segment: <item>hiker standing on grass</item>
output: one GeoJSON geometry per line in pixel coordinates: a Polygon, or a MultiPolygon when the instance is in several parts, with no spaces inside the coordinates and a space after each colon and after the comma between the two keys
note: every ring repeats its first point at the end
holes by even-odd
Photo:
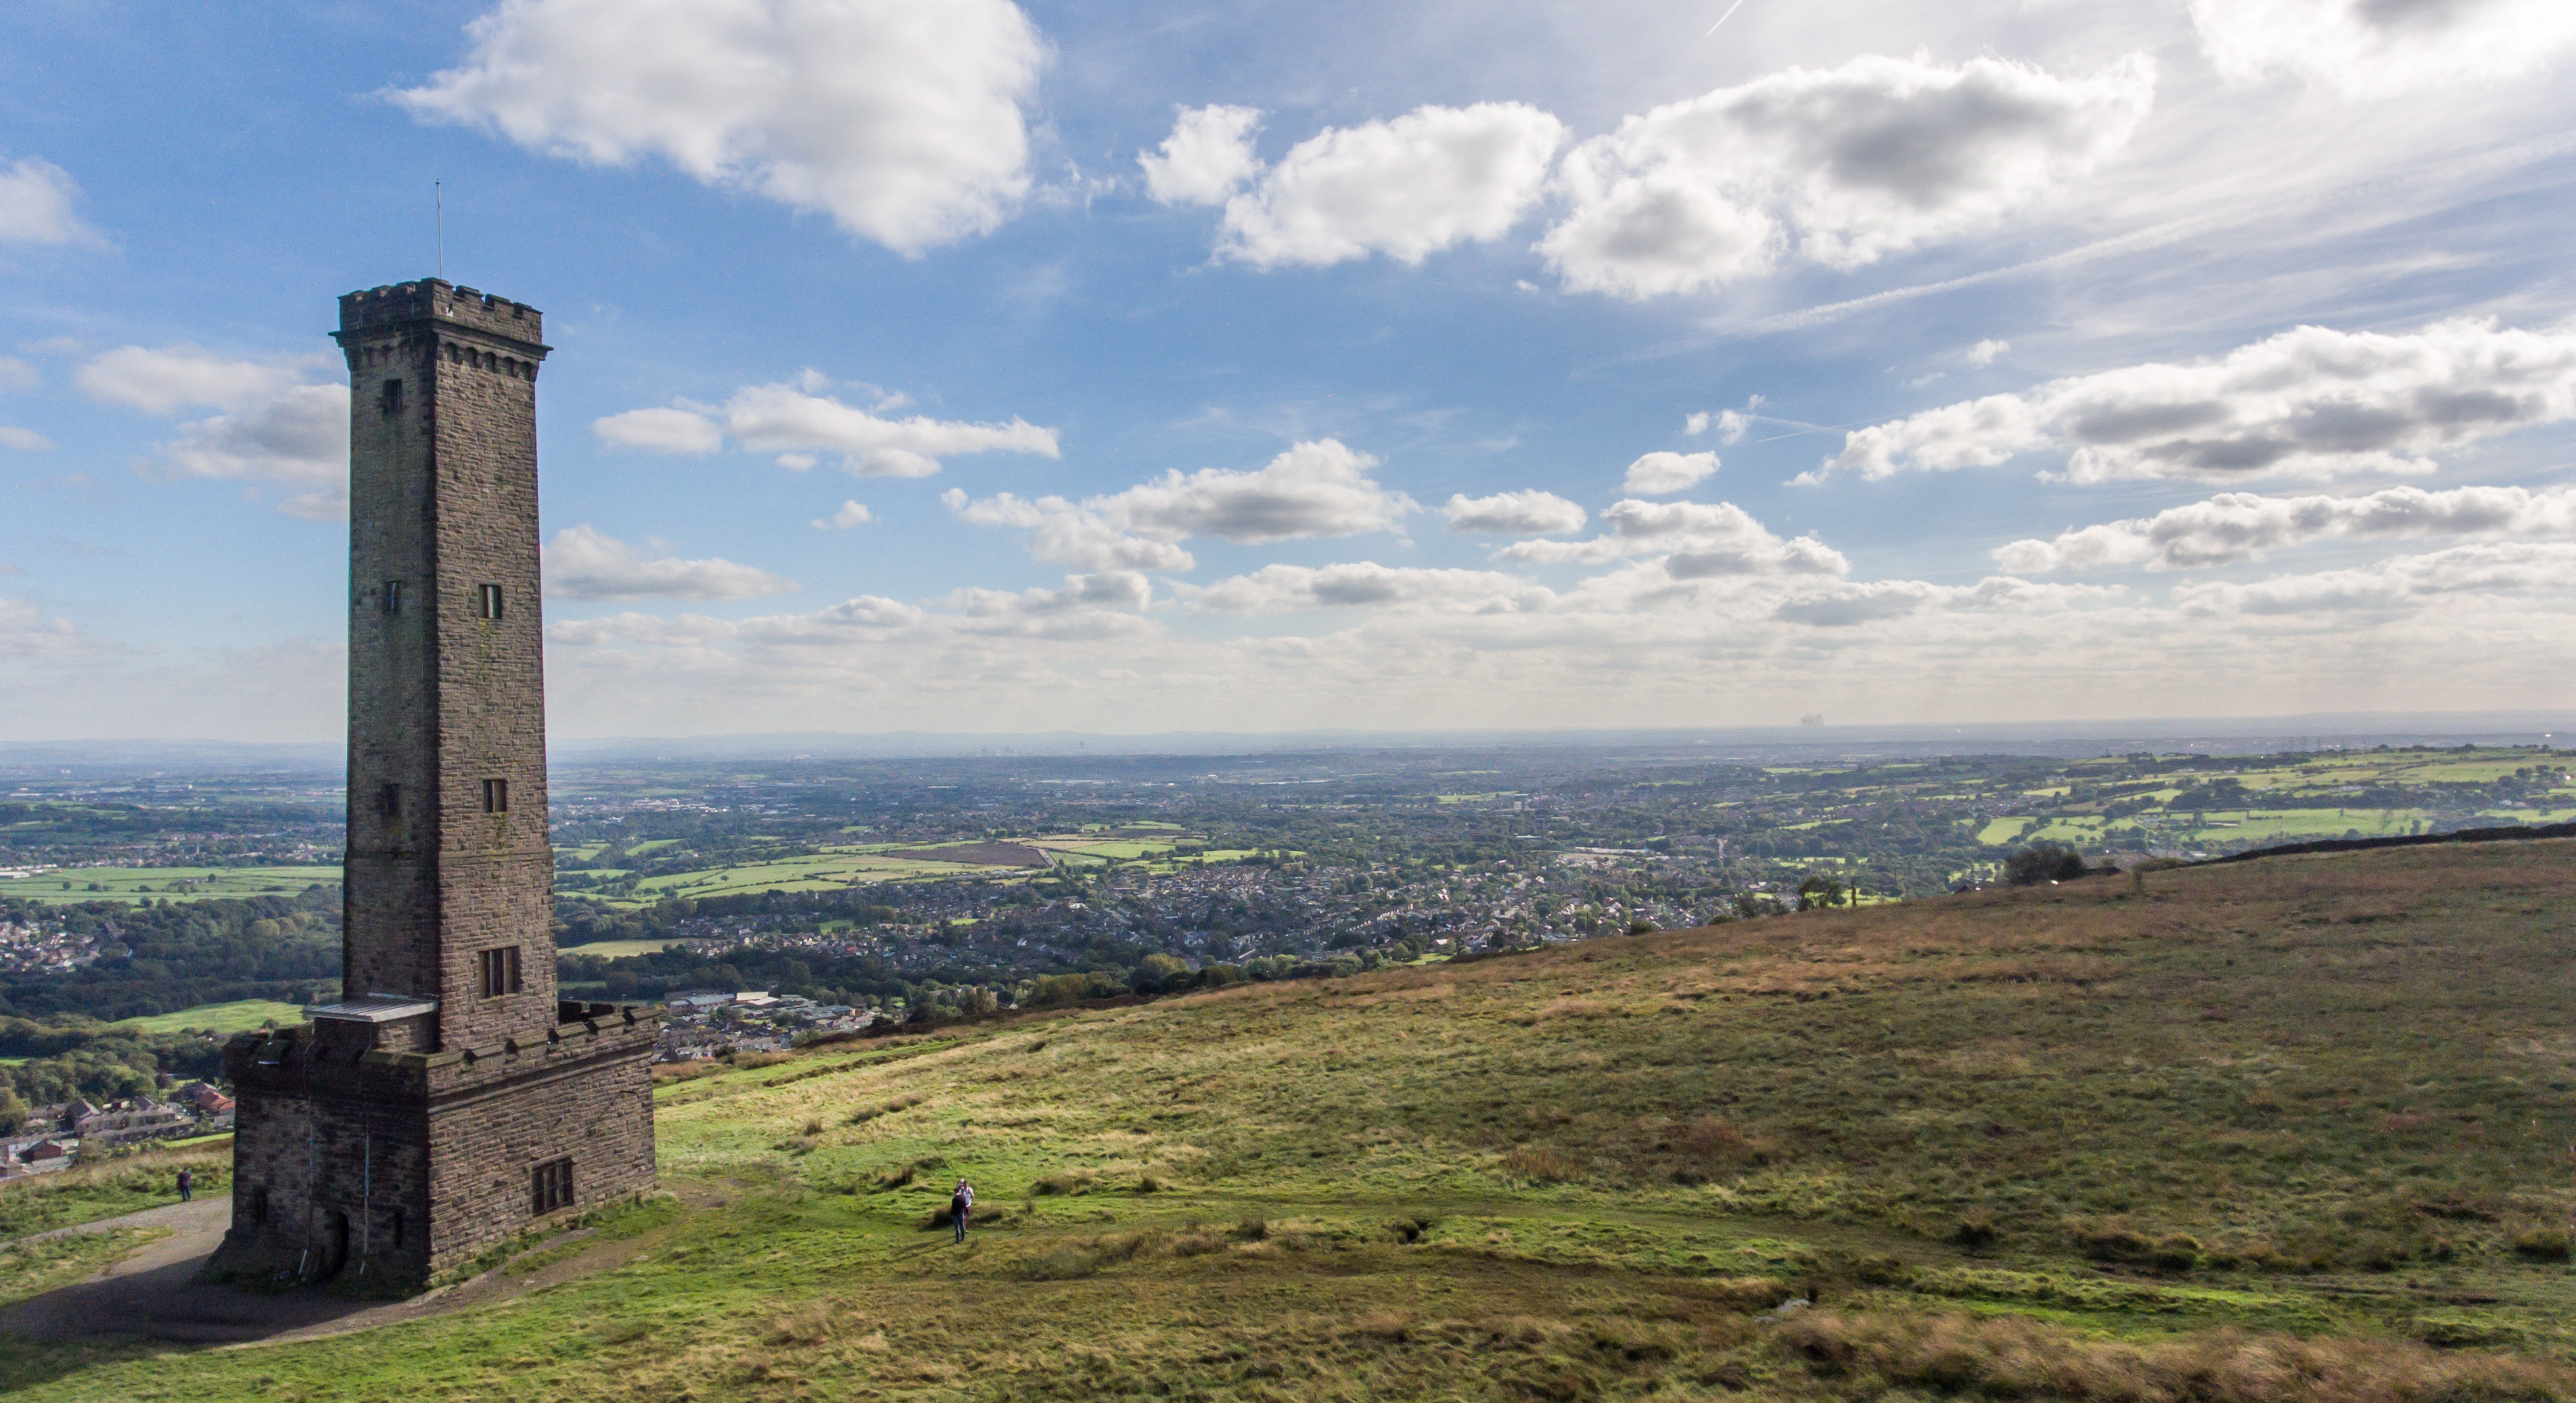
{"type": "Polygon", "coordinates": [[[192,1169],[182,1168],[176,1175],[176,1186],[181,1203],[185,1203],[192,1200],[194,1182],[192,1169]]]}
{"type": "Polygon", "coordinates": [[[951,1212],[956,1242],[962,1243],[966,1235],[973,1204],[973,1189],[966,1179],[960,1178],[952,1194],[951,1212]]]}

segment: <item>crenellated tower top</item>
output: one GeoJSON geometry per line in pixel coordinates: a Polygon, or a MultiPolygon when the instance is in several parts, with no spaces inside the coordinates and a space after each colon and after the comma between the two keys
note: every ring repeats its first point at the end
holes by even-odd
{"type": "Polygon", "coordinates": [[[345,347],[351,335],[411,322],[437,320],[476,330],[544,352],[541,312],[525,304],[432,278],[351,292],[340,297],[341,327],[336,335],[345,347]]]}

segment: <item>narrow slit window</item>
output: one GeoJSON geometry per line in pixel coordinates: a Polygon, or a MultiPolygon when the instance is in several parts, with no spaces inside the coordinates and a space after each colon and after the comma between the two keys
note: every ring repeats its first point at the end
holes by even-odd
{"type": "Polygon", "coordinates": [[[389,820],[397,818],[400,812],[401,789],[399,785],[394,783],[384,783],[379,785],[377,793],[377,806],[380,816],[389,820]]]}
{"type": "Polygon", "coordinates": [[[502,588],[497,584],[486,583],[477,586],[477,617],[486,620],[500,620],[503,615],[503,601],[502,588]]]}
{"type": "Polygon", "coordinates": [[[380,598],[382,611],[389,615],[398,614],[401,609],[403,582],[397,578],[383,581],[380,598]]]}
{"type": "Polygon", "coordinates": [[[478,956],[478,982],[482,997],[495,998],[522,992],[524,988],[519,946],[508,946],[481,951],[478,956]]]}
{"type": "Polygon", "coordinates": [[[568,1157],[535,1166],[532,1175],[532,1212],[540,1216],[572,1205],[575,1201],[572,1162],[568,1157]]]}
{"type": "Polygon", "coordinates": [[[380,411],[384,417],[391,418],[399,414],[403,407],[403,383],[400,378],[383,380],[380,391],[380,411]]]}
{"type": "Polygon", "coordinates": [[[490,778],[482,781],[482,808],[484,812],[496,814],[508,812],[508,791],[506,779],[490,778]]]}

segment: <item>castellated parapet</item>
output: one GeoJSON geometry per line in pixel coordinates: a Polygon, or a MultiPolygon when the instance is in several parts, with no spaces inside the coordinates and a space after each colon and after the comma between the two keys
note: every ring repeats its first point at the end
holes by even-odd
{"type": "Polygon", "coordinates": [[[370,1288],[407,1290],[525,1228],[653,1185],[649,1062],[657,1017],[651,1010],[557,1001],[545,750],[534,405],[537,369],[547,352],[537,310],[433,279],[345,295],[338,339],[351,369],[348,821],[344,878],[344,996],[286,1035],[243,1035],[226,1047],[226,1069],[238,1088],[233,1224],[211,1272],[353,1279],[370,1288]]]}

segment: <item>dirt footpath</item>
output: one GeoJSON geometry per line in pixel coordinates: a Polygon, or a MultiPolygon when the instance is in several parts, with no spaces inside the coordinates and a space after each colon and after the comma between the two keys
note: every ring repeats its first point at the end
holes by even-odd
{"type": "MultiPolygon", "coordinates": [[[[231,1204],[227,1196],[171,1205],[35,1235],[43,1239],[129,1228],[166,1228],[172,1235],[143,1246],[82,1281],[0,1310],[0,1332],[50,1342],[134,1336],[203,1346],[293,1340],[350,1332],[500,1299],[620,1262],[640,1245],[631,1241],[601,1244],[516,1278],[504,1266],[454,1286],[400,1301],[363,1301],[338,1298],[316,1287],[272,1293],[197,1282],[197,1275],[228,1229],[231,1204]]],[[[537,1246],[542,1251],[588,1235],[576,1231],[537,1246]]]]}

